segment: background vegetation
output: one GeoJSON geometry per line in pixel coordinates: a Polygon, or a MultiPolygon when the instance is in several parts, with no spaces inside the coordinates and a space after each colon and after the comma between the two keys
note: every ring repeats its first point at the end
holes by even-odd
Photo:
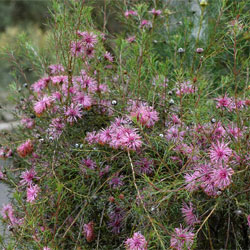
{"type": "MultiPolygon", "coordinates": [[[[14,80],[11,73],[13,69],[10,62],[10,57],[5,54],[3,50],[4,48],[9,47],[10,51],[14,51],[17,46],[19,36],[26,34],[26,39],[31,43],[40,48],[44,47],[46,43],[47,35],[48,31],[46,23],[47,23],[49,15],[49,11],[50,1],[44,0],[37,0],[33,1],[27,0],[2,0],[0,3],[0,21],[1,19],[0,28],[0,77],[0,105],[4,105],[8,110],[6,112],[0,111],[0,121],[7,121],[14,118],[9,113],[12,108],[8,100],[9,88],[10,83],[14,80]],[[8,104],[8,108],[6,106],[8,104]]],[[[33,73],[27,68],[25,72],[27,76],[32,78],[33,73]]],[[[21,74],[19,77],[22,78],[21,74]]]]}

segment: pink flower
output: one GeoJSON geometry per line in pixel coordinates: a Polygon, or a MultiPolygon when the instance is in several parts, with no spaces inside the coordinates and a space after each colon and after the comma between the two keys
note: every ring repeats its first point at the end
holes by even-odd
{"type": "Polygon", "coordinates": [[[65,125],[64,121],[60,118],[54,118],[51,123],[48,129],[48,131],[49,135],[53,137],[54,139],[58,139],[61,135],[65,126],[65,125]]]}
{"type": "Polygon", "coordinates": [[[109,100],[101,99],[98,104],[99,104],[100,111],[103,113],[105,113],[109,116],[112,116],[113,115],[113,111],[114,110],[110,109],[111,105],[111,101],[109,100]]]}
{"type": "Polygon", "coordinates": [[[122,174],[120,177],[119,174],[115,174],[115,175],[109,182],[110,187],[114,188],[112,189],[116,189],[118,188],[124,184],[122,180],[123,178],[122,174]]]}
{"type": "Polygon", "coordinates": [[[96,91],[103,93],[105,93],[109,91],[108,86],[105,84],[101,84],[98,86],[98,90],[96,91]]]}
{"type": "Polygon", "coordinates": [[[6,204],[8,205],[3,205],[3,207],[1,211],[1,216],[2,214],[3,219],[8,219],[12,222],[14,222],[15,221],[14,212],[13,208],[11,204],[6,204]]]}
{"type": "Polygon", "coordinates": [[[109,172],[109,171],[111,167],[108,165],[104,168],[102,169],[101,170],[99,174],[100,177],[102,177],[109,172]]]}
{"type": "Polygon", "coordinates": [[[54,93],[53,91],[52,96],[55,101],[58,100],[60,101],[62,98],[62,94],[58,91],[55,92],[54,93]]]}
{"type": "Polygon", "coordinates": [[[182,124],[181,123],[181,120],[179,119],[177,115],[173,114],[172,115],[170,118],[173,124],[178,125],[182,124]]]}
{"type": "Polygon", "coordinates": [[[0,180],[6,179],[5,178],[5,176],[3,172],[1,170],[0,173],[0,180]]]}
{"type": "Polygon", "coordinates": [[[82,117],[82,112],[79,106],[80,105],[77,105],[73,103],[71,103],[71,104],[68,108],[64,107],[64,114],[65,114],[67,118],[67,122],[71,123],[72,124],[74,122],[78,122],[76,121],[82,117]]]}
{"type": "Polygon", "coordinates": [[[180,227],[181,228],[175,228],[175,230],[173,234],[172,235],[171,239],[171,243],[170,247],[176,250],[182,250],[186,249],[190,250],[193,244],[195,234],[188,230],[190,229],[187,228],[183,229],[181,224],[180,227]]]}
{"type": "Polygon", "coordinates": [[[83,44],[81,41],[76,41],[78,42],[71,42],[70,48],[71,46],[71,55],[74,56],[79,56],[83,53],[84,49],[83,44]]]}
{"type": "Polygon", "coordinates": [[[80,84],[83,89],[88,89],[89,91],[89,92],[93,93],[97,91],[97,81],[93,78],[86,75],[82,75],[84,76],[81,76],[79,80],[80,80],[80,84]]]}
{"type": "Polygon", "coordinates": [[[136,37],[137,36],[131,36],[127,38],[128,43],[133,43],[135,41],[136,37]]]}
{"type": "Polygon", "coordinates": [[[48,247],[44,247],[43,250],[52,250],[48,247]]]}
{"type": "Polygon", "coordinates": [[[113,67],[110,63],[109,65],[105,65],[104,68],[105,69],[112,69],[113,67]]]}
{"type": "Polygon", "coordinates": [[[184,219],[187,224],[187,225],[192,226],[200,221],[198,220],[196,215],[193,212],[193,206],[191,202],[189,202],[189,206],[185,203],[183,203],[183,206],[181,210],[184,217],[184,219]]]}
{"type": "Polygon", "coordinates": [[[121,131],[120,140],[120,142],[119,142],[122,147],[128,149],[135,151],[141,147],[142,145],[142,143],[140,135],[137,134],[137,130],[135,129],[129,128],[127,129],[123,129],[123,131],[121,131]]]}
{"type": "Polygon", "coordinates": [[[171,128],[167,130],[166,135],[166,139],[170,141],[176,142],[179,141],[183,141],[183,138],[185,134],[185,131],[179,131],[179,127],[177,126],[172,126],[171,128]]]}
{"type": "Polygon", "coordinates": [[[187,182],[186,189],[191,192],[197,190],[200,186],[206,194],[210,196],[216,196],[217,194],[218,189],[215,187],[214,182],[212,175],[213,168],[211,166],[207,165],[199,165],[195,167],[195,171],[191,174],[186,174],[184,178],[186,178],[185,179],[186,184],[187,182]]]}
{"type": "Polygon", "coordinates": [[[83,165],[89,169],[95,170],[96,168],[96,163],[89,158],[85,159],[83,159],[82,162],[83,165]]]}
{"type": "Polygon", "coordinates": [[[91,32],[90,33],[88,32],[82,32],[81,34],[83,43],[86,48],[90,48],[94,47],[97,42],[98,42],[97,37],[96,35],[91,32]]]}
{"type": "Polygon", "coordinates": [[[19,219],[14,216],[14,210],[11,204],[6,204],[8,205],[3,205],[3,207],[1,211],[1,216],[2,214],[3,219],[8,220],[9,220],[11,225],[13,226],[20,225],[23,223],[23,219],[19,219]]]}
{"type": "Polygon", "coordinates": [[[185,81],[181,83],[179,83],[179,86],[176,91],[176,95],[179,96],[186,94],[190,94],[195,93],[197,89],[189,82],[191,81],[185,81]]]}
{"type": "Polygon", "coordinates": [[[247,220],[249,228],[250,228],[250,215],[248,215],[247,218],[247,220]]]}
{"type": "Polygon", "coordinates": [[[220,189],[223,189],[230,185],[232,181],[231,178],[234,172],[233,169],[226,166],[225,167],[221,166],[217,166],[219,167],[214,168],[212,172],[212,179],[214,183],[215,186],[220,189]]]}
{"type": "Polygon", "coordinates": [[[114,126],[114,127],[118,127],[124,125],[128,125],[129,123],[129,119],[122,117],[116,117],[114,122],[112,123],[111,127],[114,126]]]}
{"type": "Polygon", "coordinates": [[[142,20],[140,26],[140,28],[144,28],[142,27],[148,28],[152,27],[152,25],[151,21],[147,20],[142,20]]]}
{"type": "Polygon", "coordinates": [[[217,102],[217,103],[216,107],[219,108],[226,108],[230,111],[232,110],[233,106],[233,102],[231,98],[227,97],[227,94],[225,94],[224,97],[217,98],[215,99],[217,102]]]}
{"type": "Polygon", "coordinates": [[[148,158],[144,158],[139,161],[136,161],[135,164],[136,168],[136,172],[139,174],[143,174],[150,175],[153,171],[153,160],[147,159],[148,158]]]}
{"type": "Polygon", "coordinates": [[[110,62],[113,62],[113,57],[110,52],[108,52],[106,51],[104,55],[104,59],[105,59],[110,62]]]}
{"type": "Polygon", "coordinates": [[[124,13],[124,14],[127,19],[129,16],[136,16],[139,14],[137,12],[132,10],[129,10],[124,13]]]}
{"type": "Polygon", "coordinates": [[[22,180],[20,182],[21,185],[31,185],[33,180],[33,179],[37,179],[36,175],[36,171],[32,168],[33,169],[27,170],[23,172],[22,173],[20,177],[22,180]]]}
{"type": "Polygon", "coordinates": [[[216,196],[218,191],[214,184],[213,178],[212,177],[212,173],[213,169],[211,166],[207,165],[198,165],[198,168],[197,166],[196,171],[198,171],[200,176],[199,180],[200,186],[207,195],[212,196],[216,196]]]}
{"type": "MultiPolygon", "coordinates": [[[[76,84],[69,86],[68,81],[67,83],[63,83],[61,88],[64,96],[66,97],[71,94],[76,94],[78,90],[79,86],[76,85],[76,84]]],[[[74,81],[74,76],[73,78],[73,83],[74,81]]]]}
{"type": "Polygon", "coordinates": [[[59,75],[51,77],[52,82],[54,85],[59,84],[68,83],[68,76],[62,75],[59,75]]]}
{"type": "Polygon", "coordinates": [[[110,128],[105,128],[107,129],[102,129],[98,134],[99,143],[104,144],[108,144],[112,139],[112,134],[110,133],[112,133],[110,128]]]}
{"type": "Polygon", "coordinates": [[[244,100],[235,100],[234,102],[233,100],[232,108],[235,109],[240,109],[244,108],[246,104],[244,100]]]}
{"type": "Polygon", "coordinates": [[[27,202],[33,202],[36,198],[40,189],[38,186],[39,185],[29,185],[31,186],[27,188],[27,202]]]}
{"type": "Polygon", "coordinates": [[[123,225],[124,221],[125,212],[122,208],[118,207],[114,207],[116,208],[112,210],[109,216],[109,222],[108,224],[111,229],[112,233],[117,234],[119,234],[123,225]]]}
{"type": "Polygon", "coordinates": [[[64,67],[60,64],[53,64],[55,65],[51,65],[47,68],[49,68],[51,74],[59,74],[63,72],[64,72],[64,67]]]}
{"type": "Polygon", "coordinates": [[[95,52],[94,48],[92,47],[88,47],[90,48],[84,48],[85,56],[86,54],[88,58],[94,58],[95,52]]]}
{"type": "Polygon", "coordinates": [[[148,12],[154,15],[154,16],[158,16],[161,15],[162,11],[161,10],[157,10],[154,8],[150,11],[148,12]]]}
{"type": "Polygon", "coordinates": [[[196,51],[198,53],[203,53],[204,51],[204,49],[202,48],[197,48],[196,51]]]}
{"type": "Polygon", "coordinates": [[[93,101],[91,97],[87,95],[83,92],[78,92],[74,98],[73,97],[74,102],[75,102],[83,106],[84,108],[89,109],[92,105],[93,101]]]}
{"type": "Polygon", "coordinates": [[[229,135],[230,135],[237,140],[238,139],[242,137],[243,135],[243,134],[240,128],[236,127],[237,126],[233,127],[233,124],[232,126],[228,126],[228,131],[229,135]]]}
{"type": "Polygon", "coordinates": [[[31,154],[33,151],[33,145],[30,139],[28,140],[24,143],[20,145],[17,149],[17,151],[19,155],[19,156],[24,157],[26,157],[26,155],[31,154]]]}
{"type": "Polygon", "coordinates": [[[46,109],[50,107],[54,100],[53,99],[51,96],[49,98],[46,94],[41,100],[37,101],[34,105],[34,110],[36,114],[36,115],[40,116],[46,109]]]}
{"type": "Polygon", "coordinates": [[[221,138],[225,135],[225,129],[220,125],[222,124],[218,122],[215,126],[215,127],[212,132],[212,138],[215,140],[217,140],[221,138]]]}
{"type": "Polygon", "coordinates": [[[92,131],[94,132],[87,132],[86,135],[85,139],[89,144],[93,144],[98,142],[98,136],[96,135],[96,131],[92,131]]]}
{"type": "Polygon", "coordinates": [[[192,174],[188,174],[188,173],[184,176],[186,184],[188,184],[184,187],[190,192],[196,191],[199,187],[199,183],[198,183],[200,175],[201,174],[197,171],[196,171],[192,174]]]}
{"type": "Polygon", "coordinates": [[[210,158],[212,162],[220,162],[224,161],[227,162],[229,157],[231,156],[232,152],[232,151],[228,146],[227,148],[228,143],[221,142],[217,141],[217,143],[212,145],[209,151],[210,158]]]}
{"type": "Polygon", "coordinates": [[[158,112],[153,109],[154,108],[150,106],[140,105],[141,106],[137,107],[136,106],[132,108],[132,113],[131,111],[130,117],[135,117],[139,123],[140,122],[143,125],[147,126],[145,127],[150,127],[154,126],[155,122],[159,120],[158,113],[158,112]]]}
{"type": "Polygon", "coordinates": [[[25,117],[25,118],[22,119],[21,122],[26,128],[30,129],[34,127],[35,123],[33,119],[25,117]]]}
{"type": "Polygon", "coordinates": [[[106,39],[106,34],[105,33],[101,33],[100,36],[103,41],[107,40],[106,39]]]}
{"type": "Polygon", "coordinates": [[[117,126],[114,124],[110,126],[111,128],[112,139],[109,143],[109,146],[113,148],[118,149],[120,147],[122,147],[121,140],[123,133],[123,131],[124,127],[122,126],[117,126]]]}
{"type": "MultiPolygon", "coordinates": [[[[141,138],[136,129],[128,127],[126,127],[122,125],[118,126],[115,121],[108,128],[102,130],[96,134],[95,133],[87,133],[87,138],[84,139],[88,141],[91,143],[97,142],[103,144],[109,144],[109,146],[118,149],[119,147],[125,149],[134,150],[134,151],[140,148],[142,144],[141,138]]],[[[118,120],[117,123],[119,123],[118,120]]]]}
{"type": "Polygon", "coordinates": [[[145,238],[140,232],[135,232],[137,233],[134,233],[133,237],[126,240],[125,245],[126,249],[129,250],[145,250],[149,249],[147,247],[147,242],[145,238]]]}
{"type": "Polygon", "coordinates": [[[50,77],[45,77],[43,78],[42,78],[33,84],[32,83],[31,88],[34,92],[39,93],[45,88],[46,88],[50,80],[50,77]]]}

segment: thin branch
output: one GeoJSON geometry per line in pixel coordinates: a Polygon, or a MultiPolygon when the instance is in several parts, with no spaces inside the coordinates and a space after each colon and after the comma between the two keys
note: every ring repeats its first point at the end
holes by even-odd
{"type": "Polygon", "coordinates": [[[140,201],[145,212],[146,213],[149,220],[152,225],[153,228],[161,244],[162,248],[162,249],[166,249],[160,235],[159,234],[158,230],[157,230],[152,218],[146,208],[141,196],[140,192],[136,183],[135,173],[134,169],[134,165],[133,165],[129,150],[127,151],[128,153],[128,157],[130,162],[133,178],[133,183],[135,187],[140,201]]]}

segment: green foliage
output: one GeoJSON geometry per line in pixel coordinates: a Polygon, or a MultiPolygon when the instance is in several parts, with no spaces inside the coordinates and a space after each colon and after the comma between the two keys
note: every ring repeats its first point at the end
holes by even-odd
{"type": "MultiPolygon", "coordinates": [[[[189,2],[172,4],[167,1],[85,1],[54,1],[50,8],[50,31],[46,48],[41,50],[30,42],[25,34],[20,35],[15,51],[5,50],[17,72],[12,87],[17,108],[16,115],[21,118],[29,118],[34,124],[29,129],[22,125],[2,140],[2,151],[11,148],[13,152],[14,167],[9,169],[6,180],[15,190],[13,204],[15,216],[24,220],[21,224],[15,223],[10,239],[18,249],[42,249],[46,247],[53,249],[123,249],[125,241],[140,230],[148,242],[148,249],[168,249],[175,229],[185,223],[181,211],[184,202],[192,201],[200,220],[193,226],[192,249],[247,249],[249,242],[246,216],[250,214],[248,198],[249,184],[249,93],[249,49],[247,36],[249,15],[246,1],[214,1],[207,6],[193,5],[189,2]],[[196,183],[200,188],[192,192],[186,187],[191,183],[185,179],[206,165],[210,172],[202,175],[208,179],[218,163],[211,160],[211,150],[217,141],[228,142],[232,153],[219,166],[225,165],[233,171],[228,184],[220,187],[212,183],[213,190],[209,192],[205,183],[209,180],[199,179],[196,183]],[[109,128],[112,140],[115,132],[110,125],[115,119],[123,117],[125,129],[134,129],[140,137],[141,145],[135,148],[116,146],[101,139],[100,131],[109,128]],[[28,185],[20,185],[20,174],[34,168],[38,177],[32,180],[39,188],[38,196],[32,203],[27,200],[28,185]],[[93,57],[88,57],[86,46],[81,56],[75,56],[72,48],[84,35],[78,31],[87,32],[96,38],[93,57]],[[79,106],[82,117],[69,121],[68,109],[81,101],[76,98],[79,91],[92,98],[91,107],[79,106]],[[151,112],[157,111],[158,118],[149,127],[143,120],[142,113],[133,115],[141,105],[152,106],[151,112]],[[35,155],[21,156],[19,147],[27,139],[31,140],[35,155]],[[60,119],[64,126],[62,134],[56,138],[51,131],[54,119],[60,119]],[[216,107],[216,99],[226,94],[231,98],[232,105],[227,108],[216,107]],[[152,166],[152,173],[140,173],[138,162],[142,162],[146,157],[152,166]],[[64,71],[59,73],[51,73],[50,64],[62,64],[64,71]],[[81,81],[86,76],[97,84],[96,89],[91,91],[91,84],[85,86],[81,81]],[[100,136],[91,143],[86,139],[93,130],[100,136]],[[231,125],[240,129],[241,136],[228,133],[231,125]],[[53,95],[54,99],[46,100],[41,113],[35,106],[53,95]],[[86,228],[91,223],[95,236],[86,234],[86,228]],[[119,26],[119,31],[112,30],[112,16],[119,26]],[[152,8],[161,9],[160,17],[149,12],[152,8]],[[168,138],[172,128],[178,129],[175,138],[168,138]],[[44,85],[40,91],[35,89],[38,78],[44,85]],[[136,11],[138,15],[124,16],[126,10],[136,11]],[[112,221],[113,213],[118,213],[122,221],[112,221]],[[110,90],[105,92],[99,89],[102,84],[106,84],[110,90]],[[68,79],[56,82],[55,77],[62,75],[68,79]],[[113,56],[113,60],[103,56],[108,50],[113,56]],[[31,78],[26,76],[30,68],[34,73],[31,78]],[[243,107],[236,105],[239,100],[245,101],[243,107]],[[188,91],[182,89],[183,84],[189,87],[188,91]],[[53,94],[60,93],[60,97],[56,99],[53,94]],[[135,35],[134,42],[127,39],[135,35]],[[82,160],[91,159],[92,163],[87,163],[82,160]],[[25,78],[27,88],[22,85],[25,78]]],[[[3,222],[11,224],[7,217],[3,222]]],[[[124,131],[117,125],[120,133],[124,131]]],[[[187,231],[192,229],[187,224],[187,231]]]]}

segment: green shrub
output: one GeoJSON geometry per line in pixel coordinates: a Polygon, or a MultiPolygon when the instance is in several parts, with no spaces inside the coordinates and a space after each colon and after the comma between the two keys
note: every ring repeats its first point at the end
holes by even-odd
{"type": "MultiPolygon", "coordinates": [[[[91,1],[73,1],[53,2],[50,39],[47,49],[40,53],[22,37],[17,55],[13,54],[13,61],[21,72],[24,63],[30,63],[38,79],[25,85],[17,79],[12,86],[17,107],[16,112],[23,125],[3,138],[0,156],[5,159],[13,157],[14,166],[1,172],[2,179],[14,188],[13,202],[3,207],[2,214],[3,220],[11,231],[9,239],[9,249],[166,249],[247,249],[249,245],[250,208],[249,203],[249,109],[250,103],[249,96],[248,23],[247,1],[217,1],[207,5],[203,0],[195,7],[199,13],[194,18],[187,8],[160,1],[103,1],[103,6],[98,7],[91,1]],[[109,17],[116,9],[120,14],[113,14],[120,27],[119,32],[109,32],[109,17]]],[[[6,249],[7,243],[1,242],[6,249]]]]}

